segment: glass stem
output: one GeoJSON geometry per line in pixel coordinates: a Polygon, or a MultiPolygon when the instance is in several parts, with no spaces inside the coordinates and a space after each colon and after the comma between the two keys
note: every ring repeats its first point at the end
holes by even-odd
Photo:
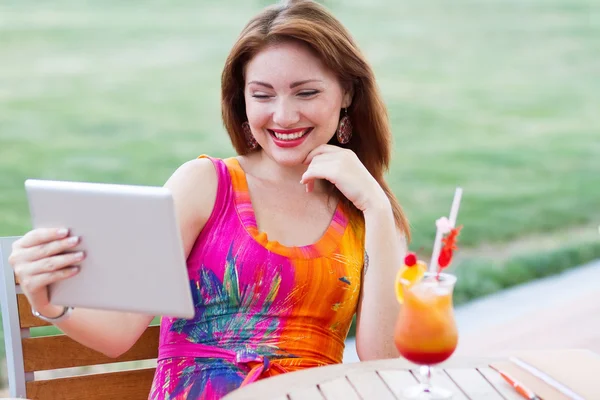
{"type": "Polygon", "coordinates": [[[420,374],[421,374],[423,378],[421,382],[421,383],[425,392],[430,392],[431,386],[431,381],[432,369],[429,365],[425,365],[420,367],[420,374]]]}

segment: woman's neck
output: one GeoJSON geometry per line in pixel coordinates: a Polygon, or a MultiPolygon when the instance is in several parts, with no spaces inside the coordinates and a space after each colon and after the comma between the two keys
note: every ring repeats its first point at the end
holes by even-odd
{"type": "MultiPolygon", "coordinates": [[[[244,166],[245,172],[264,182],[268,182],[274,185],[282,187],[297,185],[300,189],[300,181],[309,166],[301,164],[294,166],[284,166],[279,164],[262,151],[255,152],[244,157],[247,162],[244,166]]],[[[326,190],[326,184],[320,180],[315,180],[315,191],[320,192],[326,190]]]]}

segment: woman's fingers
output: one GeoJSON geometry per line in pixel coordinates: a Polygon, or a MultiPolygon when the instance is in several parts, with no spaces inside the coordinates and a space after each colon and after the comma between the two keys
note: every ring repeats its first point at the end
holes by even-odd
{"type": "Polygon", "coordinates": [[[311,192],[314,188],[314,181],[317,179],[325,179],[336,185],[335,173],[335,169],[336,165],[335,160],[331,159],[323,159],[319,158],[318,161],[316,160],[313,161],[305,172],[302,177],[301,183],[306,184],[306,192],[311,192]]]}
{"type": "Polygon", "coordinates": [[[39,228],[28,232],[21,238],[14,242],[13,249],[18,248],[25,248],[32,247],[52,241],[58,240],[64,238],[69,234],[69,230],[65,228],[39,228]]]}
{"type": "Polygon", "coordinates": [[[73,236],[60,240],[54,241],[38,246],[27,249],[32,252],[30,255],[29,260],[32,261],[39,260],[47,257],[51,257],[62,253],[76,246],[80,241],[80,237],[73,236]]]}
{"type": "Polygon", "coordinates": [[[73,248],[77,246],[80,241],[80,237],[69,237],[68,229],[51,229],[41,228],[29,232],[13,243],[13,250],[8,260],[12,266],[22,289],[33,307],[37,309],[46,306],[48,302],[48,285],[55,282],[71,277],[79,272],[78,265],[85,257],[84,252],[72,252],[73,248]]]}
{"type": "MultiPolygon", "coordinates": [[[[29,298],[35,294],[41,293],[40,290],[47,288],[47,286],[58,281],[66,279],[75,275],[79,272],[79,267],[75,266],[72,266],[55,271],[43,273],[29,276],[19,282],[24,292],[30,294],[29,298]]],[[[36,306],[32,301],[32,306],[36,306]]]]}
{"type": "Polygon", "coordinates": [[[311,179],[306,182],[305,187],[306,192],[309,193],[313,191],[314,189],[314,180],[311,179]]]}
{"type": "Polygon", "coordinates": [[[31,276],[41,274],[56,272],[67,267],[80,263],[85,257],[84,252],[75,252],[73,253],[67,253],[41,259],[30,263],[27,267],[27,275],[31,276]]]}
{"type": "Polygon", "coordinates": [[[330,145],[324,144],[326,145],[321,145],[312,150],[307,156],[303,164],[307,165],[311,164],[314,158],[326,154],[337,153],[347,151],[347,150],[341,148],[336,146],[330,145]]]}
{"type": "Polygon", "coordinates": [[[319,159],[313,161],[309,166],[305,172],[302,177],[301,183],[307,183],[307,181],[317,179],[326,179],[330,181],[335,184],[335,182],[331,181],[337,173],[337,162],[333,159],[319,159]]]}
{"type": "Polygon", "coordinates": [[[29,263],[19,263],[14,266],[14,270],[21,283],[29,280],[36,276],[41,274],[58,272],[61,270],[81,262],[85,257],[84,252],[77,252],[73,253],[67,253],[55,256],[45,258],[29,263]]]}
{"type": "Polygon", "coordinates": [[[80,241],[80,237],[75,236],[49,242],[48,242],[32,247],[15,247],[9,259],[9,263],[14,266],[20,263],[25,263],[32,262],[63,253],[78,245],[80,241]]]}

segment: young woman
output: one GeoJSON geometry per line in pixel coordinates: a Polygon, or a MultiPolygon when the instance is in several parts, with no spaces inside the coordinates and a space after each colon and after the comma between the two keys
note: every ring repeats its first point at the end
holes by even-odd
{"type": "MultiPolygon", "coordinates": [[[[265,376],[306,368],[342,362],[345,339],[353,317],[357,313],[356,346],[361,360],[398,356],[393,343],[393,327],[398,309],[391,283],[407,249],[408,222],[383,177],[389,162],[391,137],[386,111],[372,71],[346,29],[323,7],[309,0],[299,0],[268,7],[249,22],[233,47],[222,74],[222,111],[224,123],[238,156],[223,160],[202,156],[181,166],[165,184],[174,195],[197,313],[192,320],[162,318],[158,364],[150,399],[219,398],[238,387],[265,376]]],[[[152,317],[116,312],[76,309],[65,318],[65,309],[48,304],[47,284],[75,275],[84,254],[64,253],[80,241],[65,229],[36,229],[16,242],[10,261],[33,308],[78,342],[111,356],[118,356],[130,348],[147,327],[152,317]]]]}

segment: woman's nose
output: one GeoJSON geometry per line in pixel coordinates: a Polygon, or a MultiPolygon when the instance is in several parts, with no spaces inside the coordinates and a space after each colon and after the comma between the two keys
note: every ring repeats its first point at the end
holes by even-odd
{"type": "Polygon", "coordinates": [[[273,113],[273,122],[279,126],[283,128],[291,127],[295,125],[299,120],[299,112],[291,102],[282,99],[277,102],[277,104],[273,113]]]}

